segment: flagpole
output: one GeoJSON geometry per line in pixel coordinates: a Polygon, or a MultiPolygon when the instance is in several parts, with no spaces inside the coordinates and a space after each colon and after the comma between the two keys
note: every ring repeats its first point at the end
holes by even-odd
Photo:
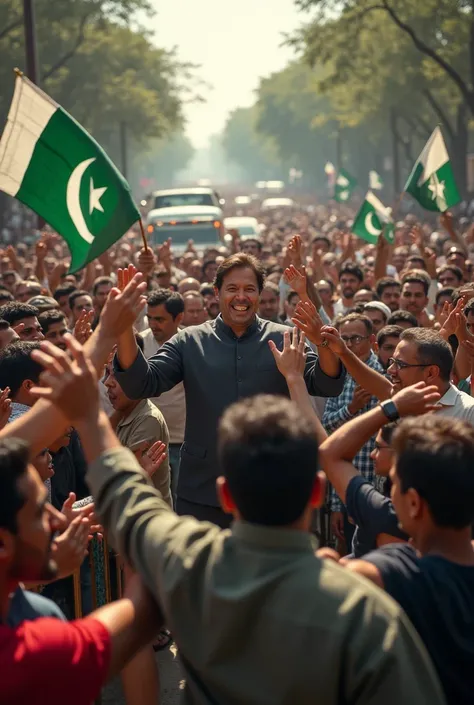
{"type": "Polygon", "coordinates": [[[144,246],[145,252],[148,252],[148,245],[144,229],[143,223],[141,217],[138,222],[139,222],[140,229],[143,242],[144,246]]]}

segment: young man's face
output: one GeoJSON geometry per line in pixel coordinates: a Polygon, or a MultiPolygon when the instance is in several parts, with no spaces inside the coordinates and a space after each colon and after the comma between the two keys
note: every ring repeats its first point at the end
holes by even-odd
{"type": "Polygon", "coordinates": [[[96,311],[101,312],[107,300],[109,293],[113,286],[109,283],[104,283],[97,286],[96,292],[93,298],[93,304],[96,311]]]}
{"type": "Polygon", "coordinates": [[[381,477],[388,477],[392,465],[393,453],[391,446],[383,440],[381,432],[379,431],[375,440],[375,446],[369,457],[374,461],[374,465],[375,473],[381,477]]]}
{"type": "Polygon", "coordinates": [[[41,327],[36,316],[30,316],[17,321],[16,321],[14,325],[16,327],[23,323],[23,329],[19,331],[19,336],[22,341],[39,341],[44,339],[41,327]]]}
{"type": "Polygon", "coordinates": [[[46,340],[47,340],[57,347],[63,350],[67,350],[67,346],[64,340],[64,337],[67,332],[67,328],[65,318],[64,320],[50,324],[48,329],[45,335],[46,340]]]}
{"type": "Polygon", "coordinates": [[[456,288],[461,285],[461,281],[456,275],[455,271],[448,269],[439,274],[438,278],[438,282],[440,283],[442,287],[449,287],[456,288]]]}
{"type": "Polygon", "coordinates": [[[403,285],[400,301],[400,305],[402,309],[408,311],[417,317],[423,312],[428,303],[428,298],[425,293],[424,286],[420,283],[412,282],[408,282],[403,285]]]}
{"type": "Polygon", "coordinates": [[[87,295],[83,295],[77,297],[74,301],[72,312],[74,322],[77,322],[81,314],[85,311],[89,311],[93,310],[93,305],[91,296],[87,295]]]}
{"type": "Polygon", "coordinates": [[[8,346],[9,344],[20,340],[19,335],[10,327],[0,331],[0,350],[8,346]]]}
{"type": "Polygon", "coordinates": [[[55,577],[58,569],[52,557],[52,542],[56,526],[55,511],[47,501],[47,491],[33,465],[28,465],[28,469],[18,481],[18,488],[26,501],[16,516],[17,534],[12,534],[5,529],[0,529],[0,536],[4,555],[9,563],[8,570],[9,577],[16,581],[32,581],[49,580],[55,577]]]}
{"type": "Polygon", "coordinates": [[[112,366],[110,363],[106,368],[106,376],[104,382],[107,391],[107,395],[111,404],[115,410],[122,411],[126,410],[130,405],[131,401],[125,394],[116,379],[113,372],[112,366]]]}
{"type": "Polygon", "coordinates": [[[331,288],[328,283],[323,280],[316,285],[317,291],[320,297],[323,305],[329,306],[332,302],[332,292],[331,288]]]}
{"type": "Polygon", "coordinates": [[[363,361],[366,361],[370,355],[374,336],[369,334],[366,327],[363,322],[359,320],[344,322],[339,330],[341,337],[352,352],[363,361]]]}
{"type": "Polygon", "coordinates": [[[182,319],[182,315],[175,318],[166,310],[165,304],[160,304],[156,306],[152,306],[148,305],[147,314],[149,326],[156,341],[161,345],[177,333],[179,325],[182,319]]]}
{"type": "Polygon", "coordinates": [[[391,336],[387,336],[381,346],[379,346],[378,351],[378,357],[380,362],[385,370],[388,368],[388,362],[389,358],[393,357],[397,345],[399,341],[399,337],[391,336]]]}
{"type": "Polygon", "coordinates": [[[221,289],[218,293],[221,313],[225,323],[230,326],[245,327],[252,323],[258,310],[260,294],[258,287],[258,281],[255,273],[250,267],[236,267],[228,272],[224,277],[221,289]]]}
{"type": "Polygon", "coordinates": [[[252,239],[244,240],[241,244],[241,251],[246,254],[254,256],[258,258],[260,255],[260,250],[259,245],[257,241],[252,239]]]}
{"type": "Polygon", "coordinates": [[[394,392],[422,381],[426,381],[426,371],[430,366],[420,364],[418,357],[418,346],[413,341],[400,340],[393,355],[394,363],[390,364],[387,370],[392,380],[394,387],[394,392]]]}
{"type": "Polygon", "coordinates": [[[380,310],[376,309],[371,310],[367,309],[368,310],[364,310],[364,314],[369,317],[372,322],[374,334],[376,334],[386,325],[386,321],[383,314],[380,310]]]}
{"type": "Polygon", "coordinates": [[[279,295],[271,289],[264,288],[260,296],[259,311],[259,316],[264,319],[272,321],[276,321],[278,317],[279,307],[279,295]]]}
{"type": "Polygon", "coordinates": [[[399,309],[400,295],[400,286],[393,285],[395,286],[389,286],[385,288],[381,296],[381,301],[389,307],[392,312],[393,312],[399,309]]]}
{"type": "Polygon", "coordinates": [[[355,275],[343,273],[340,278],[340,288],[342,295],[345,299],[352,299],[357,291],[361,287],[361,283],[355,275]]]}
{"type": "Polygon", "coordinates": [[[296,307],[300,300],[300,295],[295,292],[290,297],[285,304],[285,311],[287,319],[291,320],[294,315],[296,307]]]}

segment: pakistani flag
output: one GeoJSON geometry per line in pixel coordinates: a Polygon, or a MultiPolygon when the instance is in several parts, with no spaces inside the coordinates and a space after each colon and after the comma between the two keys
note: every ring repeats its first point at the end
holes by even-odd
{"type": "Polygon", "coordinates": [[[380,176],[376,171],[372,170],[369,173],[369,189],[372,190],[381,190],[383,187],[383,182],[380,176]]]}
{"type": "Polygon", "coordinates": [[[444,212],[461,201],[457,188],[448,154],[441,131],[438,125],[426,144],[411,173],[404,190],[412,195],[420,204],[424,208],[431,211],[444,212]]]}
{"type": "Polygon", "coordinates": [[[45,219],[67,242],[72,255],[71,272],[75,272],[105,251],[141,217],[131,197],[130,188],[117,169],[95,140],[60,106],[21,74],[16,79],[15,90],[5,130],[0,141],[0,189],[17,198],[45,219]]]}
{"type": "Polygon", "coordinates": [[[394,243],[394,227],[391,215],[391,209],[385,207],[381,201],[370,191],[368,191],[364,201],[354,221],[352,228],[352,232],[369,243],[376,244],[379,236],[383,233],[388,242],[394,243]]]}
{"type": "Polygon", "coordinates": [[[335,183],[334,194],[334,198],[337,202],[342,203],[348,202],[357,183],[356,179],[349,174],[345,169],[341,169],[338,174],[335,183]]]}

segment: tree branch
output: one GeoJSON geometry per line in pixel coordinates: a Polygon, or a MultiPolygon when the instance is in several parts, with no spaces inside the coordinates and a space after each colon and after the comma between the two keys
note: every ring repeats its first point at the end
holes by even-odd
{"type": "Polygon", "coordinates": [[[67,52],[41,76],[41,81],[44,81],[51,77],[55,73],[71,59],[85,40],[85,29],[87,21],[89,17],[89,12],[81,20],[77,37],[71,49],[67,52]]]}
{"type": "Polygon", "coordinates": [[[388,4],[387,0],[382,0],[384,9],[392,19],[395,24],[411,38],[413,43],[418,50],[430,58],[439,65],[458,87],[466,102],[469,106],[473,114],[474,112],[474,95],[458,72],[433,49],[426,44],[415,32],[408,24],[401,20],[393,8],[388,4]]]}
{"type": "Polygon", "coordinates": [[[21,25],[23,21],[22,17],[20,17],[12,22],[12,23],[0,31],[0,40],[7,36],[9,33],[21,25]]]}
{"type": "Polygon", "coordinates": [[[445,127],[451,139],[455,138],[454,137],[454,131],[452,126],[445,112],[440,105],[431,92],[428,88],[424,88],[422,91],[423,94],[427,99],[432,108],[437,115],[440,119],[445,127]]]}

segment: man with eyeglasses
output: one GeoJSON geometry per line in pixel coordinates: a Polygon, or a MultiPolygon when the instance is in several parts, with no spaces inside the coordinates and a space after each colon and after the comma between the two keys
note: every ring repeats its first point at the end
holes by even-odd
{"type": "MultiPolygon", "coordinates": [[[[345,380],[343,390],[339,396],[327,400],[322,420],[325,428],[329,435],[350,419],[376,406],[379,401],[363,388],[357,384],[356,380],[348,374],[345,380]]],[[[341,339],[350,351],[366,366],[379,373],[383,373],[383,368],[372,349],[375,339],[372,322],[368,316],[357,313],[352,313],[340,319],[337,324],[341,339]]],[[[346,546],[350,547],[354,528],[348,522],[344,506],[335,491],[331,489],[330,501],[332,530],[338,538],[346,541],[346,546]]],[[[371,457],[374,447],[375,438],[371,438],[366,444],[362,446],[354,458],[354,465],[364,478],[373,484],[375,477],[373,460],[371,457]]]]}

